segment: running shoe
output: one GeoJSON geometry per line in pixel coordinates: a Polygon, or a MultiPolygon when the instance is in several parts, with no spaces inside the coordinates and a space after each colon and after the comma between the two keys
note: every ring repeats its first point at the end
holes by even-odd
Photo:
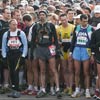
{"type": "Polygon", "coordinates": [[[72,88],[70,88],[72,87],[68,88],[68,93],[67,91],[68,96],[71,96],[72,94],[72,88]]]}
{"type": "Polygon", "coordinates": [[[23,91],[22,90],[21,94],[26,95],[28,95],[29,92],[32,92],[32,90],[29,90],[27,89],[23,91]]]}
{"type": "Polygon", "coordinates": [[[44,92],[41,90],[37,93],[36,98],[41,98],[46,96],[46,92],[44,92]]]}
{"type": "Polygon", "coordinates": [[[95,93],[93,97],[95,100],[98,96],[99,98],[99,91],[95,91],[95,93]]]}
{"type": "Polygon", "coordinates": [[[8,93],[8,97],[19,98],[21,96],[20,92],[14,91],[12,91],[9,95],[8,93]]]}
{"type": "Polygon", "coordinates": [[[76,91],[70,96],[73,98],[81,97],[80,96],[80,92],[76,92],[76,91]]]}
{"type": "Polygon", "coordinates": [[[85,97],[87,98],[91,98],[90,92],[89,91],[85,93],[85,97]]]}
{"type": "Polygon", "coordinates": [[[37,91],[33,91],[35,90],[28,92],[28,95],[36,96],[37,95],[37,91]]]}
{"type": "Polygon", "coordinates": [[[51,90],[49,94],[52,96],[55,96],[56,94],[54,90],[52,90],[52,92],[51,90]]]}
{"type": "Polygon", "coordinates": [[[61,92],[60,91],[56,91],[56,95],[59,100],[62,96],[61,92]]]}

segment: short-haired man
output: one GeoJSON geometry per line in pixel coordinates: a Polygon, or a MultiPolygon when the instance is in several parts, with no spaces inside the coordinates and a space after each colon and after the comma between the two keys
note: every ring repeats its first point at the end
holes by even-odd
{"type": "Polygon", "coordinates": [[[66,89],[65,87],[64,92],[67,92],[69,96],[70,95],[72,94],[72,90],[73,78],[73,65],[72,61],[69,61],[68,57],[70,45],[71,43],[72,34],[74,30],[74,28],[75,26],[69,23],[68,24],[68,20],[66,14],[61,14],[59,18],[61,23],[62,24],[58,26],[57,29],[58,39],[61,46],[61,48],[63,56],[61,56],[61,69],[62,75],[64,79],[64,81],[66,84],[66,89]],[[67,72],[69,73],[66,73],[67,72]]]}
{"type": "Polygon", "coordinates": [[[72,56],[74,60],[75,74],[75,83],[76,87],[75,91],[72,95],[72,97],[76,97],[80,95],[79,83],[80,67],[82,61],[83,65],[83,71],[85,78],[85,87],[86,89],[85,94],[86,98],[90,98],[91,96],[90,97],[89,86],[89,80],[90,82],[89,73],[89,67],[90,51],[90,45],[91,35],[94,30],[93,27],[88,24],[88,19],[87,15],[83,14],[80,16],[81,23],[82,24],[75,27],[72,40],[70,52],[70,56],[72,56]]]}
{"type": "Polygon", "coordinates": [[[26,14],[23,16],[23,20],[26,26],[26,28],[24,30],[26,34],[28,41],[28,55],[26,59],[28,60],[26,60],[27,64],[27,79],[28,87],[24,92],[23,90],[22,94],[28,94],[33,95],[33,96],[37,94],[38,88],[38,71],[37,73],[38,69],[37,64],[38,60],[36,59],[35,59],[34,55],[31,59],[31,50],[30,45],[32,44],[30,44],[32,36],[32,30],[35,24],[35,19],[35,17],[34,19],[33,21],[33,19],[34,15],[33,17],[30,15],[31,14],[26,14]],[[33,85],[33,76],[34,78],[34,88],[33,85]]]}
{"type": "Polygon", "coordinates": [[[9,23],[9,29],[8,31],[4,33],[2,41],[2,54],[3,60],[5,64],[8,64],[8,66],[10,74],[11,84],[12,88],[14,91],[9,95],[8,96],[16,98],[20,97],[20,94],[16,91],[19,91],[19,72],[20,66],[22,66],[24,62],[24,60],[27,54],[27,41],[26,36],[24,32],[18,29],[17,28],[17,24],[18,24],[16,20],[15,19],[11,19],[9,23]]]}

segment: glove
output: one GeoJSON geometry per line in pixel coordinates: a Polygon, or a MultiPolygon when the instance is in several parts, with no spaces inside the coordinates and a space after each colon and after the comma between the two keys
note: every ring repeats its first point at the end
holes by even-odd
{"type": "Polygon", "coordinates": [[[22,57],[20,59],[20,66],[24,64],[25,63],[25,59],[26,58],[22,57]]]}

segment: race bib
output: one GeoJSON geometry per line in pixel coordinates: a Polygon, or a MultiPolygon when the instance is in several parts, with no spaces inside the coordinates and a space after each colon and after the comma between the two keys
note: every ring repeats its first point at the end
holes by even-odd
{"type": "Polygon", "coordinates": [[[49,46],[50,54],[53,56],[57,55],[56,54],[56,49],[55,51],[56,47],[54,45],[50,45],[52,46],[49,46]]]}
{"type": "Polygon", "coordinates": [[[81,37],[77,37],[77,44],[84,45],[86,45],[87,41],[87,37],[85,37],[79,36],[81,37]]]}
{"type": "Polygon", "coordinates": [[[62,42],[71,42],[71,39],[62,39],[62,42]]]}
{"type": "Polygon", "coordinates": [[[8,41],[8,46],[12,49],[19,49],[19,48],[21,45],[21,43],[18,37],[11,37],[8,41]]]}

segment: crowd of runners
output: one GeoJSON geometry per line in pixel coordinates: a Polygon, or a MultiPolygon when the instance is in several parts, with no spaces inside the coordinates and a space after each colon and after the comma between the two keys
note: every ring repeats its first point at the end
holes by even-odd
{"type": "Polygon", "coordinates": [[[86,98],[90,98],[92,97],[98,100],[100,100],[100,89],[99,91],[100,85],[100,0],[2,0],[0,3],[0,94],[10,93],[7,96],[9,97],[18,98],[22,95],[29,95],[34,96],[38,98],[44,97],[48,95],[57,96],[57,98],[62,98],[64,94],[73,98],[79,97],[85,95],[86,98]]]}

